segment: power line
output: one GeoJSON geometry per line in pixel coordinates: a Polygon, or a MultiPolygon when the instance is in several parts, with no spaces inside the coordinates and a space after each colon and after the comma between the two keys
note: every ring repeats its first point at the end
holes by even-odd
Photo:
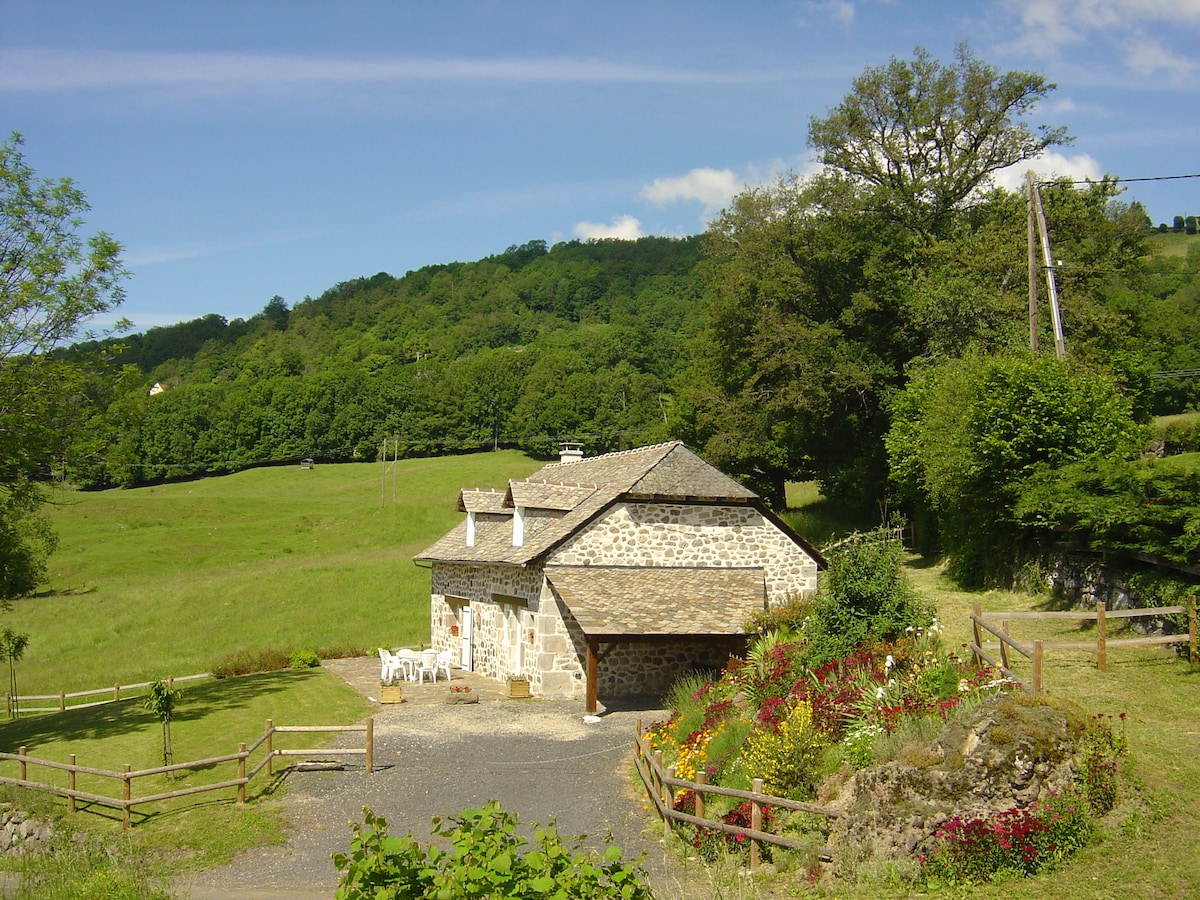
{"type": "Polygon", "coordinates": [[[1038,182],[1039,186],[1050,186],[1066,184],[1075,185],[1088,185],[1104,183],[1146,182],[1178,180],[1200,178],[1200,173],[1190,174],[1122,178],[1118,177],[1095,179],[1086,179],[1069,181],[1055,180],[1038,182]]]}

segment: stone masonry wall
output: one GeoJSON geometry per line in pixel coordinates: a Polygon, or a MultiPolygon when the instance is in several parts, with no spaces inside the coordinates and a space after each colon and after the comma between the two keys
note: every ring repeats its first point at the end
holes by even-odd
{"type": "Polygon", "coordinates": [[[764,567],[768,600],[772,603],[782,602],[790,595],[811,594],[817,590],[817,563],[756,509],[740,506],[707,506],[657,503],[624,503],[613,508],[606,516],[566,543],[552,556],[555,565],[576,565],[764,567]]]}

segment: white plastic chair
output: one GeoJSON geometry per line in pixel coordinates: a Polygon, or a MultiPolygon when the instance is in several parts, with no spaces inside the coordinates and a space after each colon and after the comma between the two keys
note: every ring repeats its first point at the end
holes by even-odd
{"type": "Polygon", "coordinates": [[[417,679],[419,683],[423,683],[424,675],[429,672],[432,682],[436,683],[437,659],[437,652],[431,649],[421,652],[417,670],[417,679]]]}
{"type": "Polygon", "coordinates": [[[450,650],[443,650],[437,654],[434,669],[434,679],[436,683],[436,673],[439,671],[444,671],[447,682],[451,680],[450,665],[452,655],[450,650]]]}
{"type": "Polygon", "coordinates": [[[400,675],[401,667],[399,661],[394,655],[384,648],[381,647],[377,649],[381,662],[381,673],[380,678],[381,682],[390,682],[396,677],[400,675]]]}

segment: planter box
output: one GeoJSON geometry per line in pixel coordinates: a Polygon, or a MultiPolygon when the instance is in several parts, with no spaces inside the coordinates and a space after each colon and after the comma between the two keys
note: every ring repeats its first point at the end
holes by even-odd
{"type": "Polygon", "coordinates": [[[445,702],[449,704],[474,704],[479,702],[479,697],[474,691],[469,692],[449,692],[445,702]]]}
{"type": "Polygon", "coordinates": [[[506,696],[513,699],[526,698],[530,698],[530,685],[528,681],[505,681],[505,688],[506,696]]]}
{"type": "Polygon", "coordinates": [[[379,691],[379,702],[386,704],[397,704],[402,702],[402,689],[400,684],[393,685],[381,685],[379,691]]]}

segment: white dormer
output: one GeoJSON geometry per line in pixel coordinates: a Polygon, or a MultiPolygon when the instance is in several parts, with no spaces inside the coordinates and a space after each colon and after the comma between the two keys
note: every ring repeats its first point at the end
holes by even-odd
{"type": "Polygon", "coordinates": [[[513,517],[513,531],[512,546],[519,547],[523,545],[525,525],[526,509],[524,506],[516,506],[513,517]]]}

